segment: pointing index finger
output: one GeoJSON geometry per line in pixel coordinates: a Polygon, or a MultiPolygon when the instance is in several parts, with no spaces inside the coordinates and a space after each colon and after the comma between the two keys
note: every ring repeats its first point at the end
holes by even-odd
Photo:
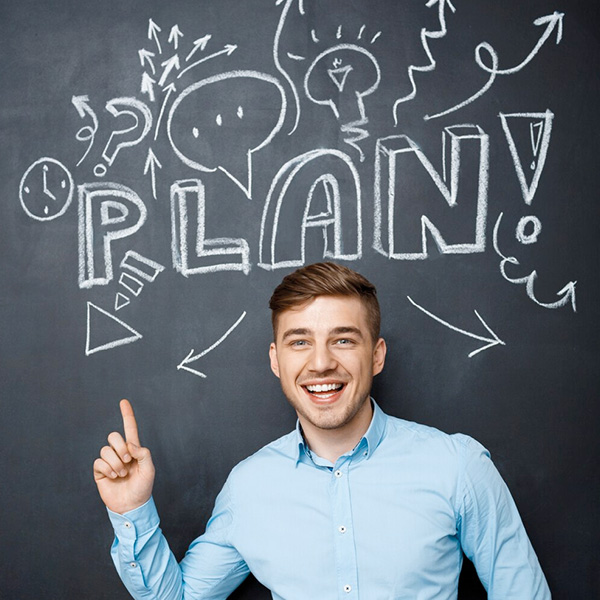
{"type": "Polygon", "coordinates": [[[141,446],[139,438],[138,429],[133,409],[129,401],[123,398],[120,403],[120,408],[123,420],[123,423],[126,442],[131,442],[137,446],[141,446]]]}

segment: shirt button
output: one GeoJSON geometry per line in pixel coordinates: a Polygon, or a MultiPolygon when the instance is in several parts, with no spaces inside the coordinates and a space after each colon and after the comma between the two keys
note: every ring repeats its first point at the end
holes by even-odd
{"type": "Polygon", "coordinates": [[[344,592],[349,593],[351,592],[352,588],[350,585],[345,585],[343,589],[344,589],[344,592]]]}
{"type": "Polygon", "coordinates": [[[130,522],[125,522],[124,525],[124,527],[128,529],[132,526],[130,522]]]}
{"type": "Polygon", "coordinates": [[[342,471],[338,469],[334,473],[335,477],[338,478],[342,477],[342,471]]]}
{"type": "Polygon", "coordinates": [[[338,527],[338,531],[343,534],[344,533],[348,530],[347,529],[345,526],[342,525],[338,527]]]}
{"type": "Polygon", "coordinates": [[[135,568],[137,567],[137,563],[135,562],[131,562],[130,565],[131,568],[135,568]]]}

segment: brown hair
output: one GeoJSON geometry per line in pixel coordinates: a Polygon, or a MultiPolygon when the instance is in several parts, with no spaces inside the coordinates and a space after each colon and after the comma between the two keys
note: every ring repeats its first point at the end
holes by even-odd
{"type": "Polygon", "coordinates": [[[320,296],[351,296],[359,298],[367,310],[367,318],[370,332],[374,342],[379,338],[380,328],[380,309],[376,294],[376,288],[362,275],[344,266],[330,262],[314,263],[300,268],[286,276],[274,291],[269,302],[269,306],[272,312],[272,324],[274,334],[276,338],[278,316],[284,311],[299,307],[320,296]]]}

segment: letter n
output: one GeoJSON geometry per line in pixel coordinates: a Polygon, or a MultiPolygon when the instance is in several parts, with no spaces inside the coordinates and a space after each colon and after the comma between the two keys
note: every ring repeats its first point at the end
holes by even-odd
{"type": "Polygon", "coordinates": [[[489,148],[488,135],[477,125],[457,125],[445,129],[443,135],[443,175],[441,176],[416,143],[403,134],[377,140],[375,166],[375,212],[374,249],[389,258],[409,260],[424,259],[428,257],[428,233],[442,254],[478,253],[485,250],[485,234],[487,215],[489,148]],[[440,193],[445,202],[439,202],[440,193]]]}

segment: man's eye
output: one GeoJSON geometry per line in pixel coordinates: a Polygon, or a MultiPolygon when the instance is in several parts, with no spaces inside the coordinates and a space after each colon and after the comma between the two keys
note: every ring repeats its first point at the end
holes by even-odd
{"type": "Polygon", "coordinates": [[[341,345],[349,345],[353,343],[353,340],[346,338],[341,338],[343,339],[336,340],[336,344],[341,345]]]}
{"type": "Polygon", "coordinates": [[[305,346],[307,342],[304,340],[296,340],[291,342],[291,346],[296,347],[298,347],[305,346]]]}

